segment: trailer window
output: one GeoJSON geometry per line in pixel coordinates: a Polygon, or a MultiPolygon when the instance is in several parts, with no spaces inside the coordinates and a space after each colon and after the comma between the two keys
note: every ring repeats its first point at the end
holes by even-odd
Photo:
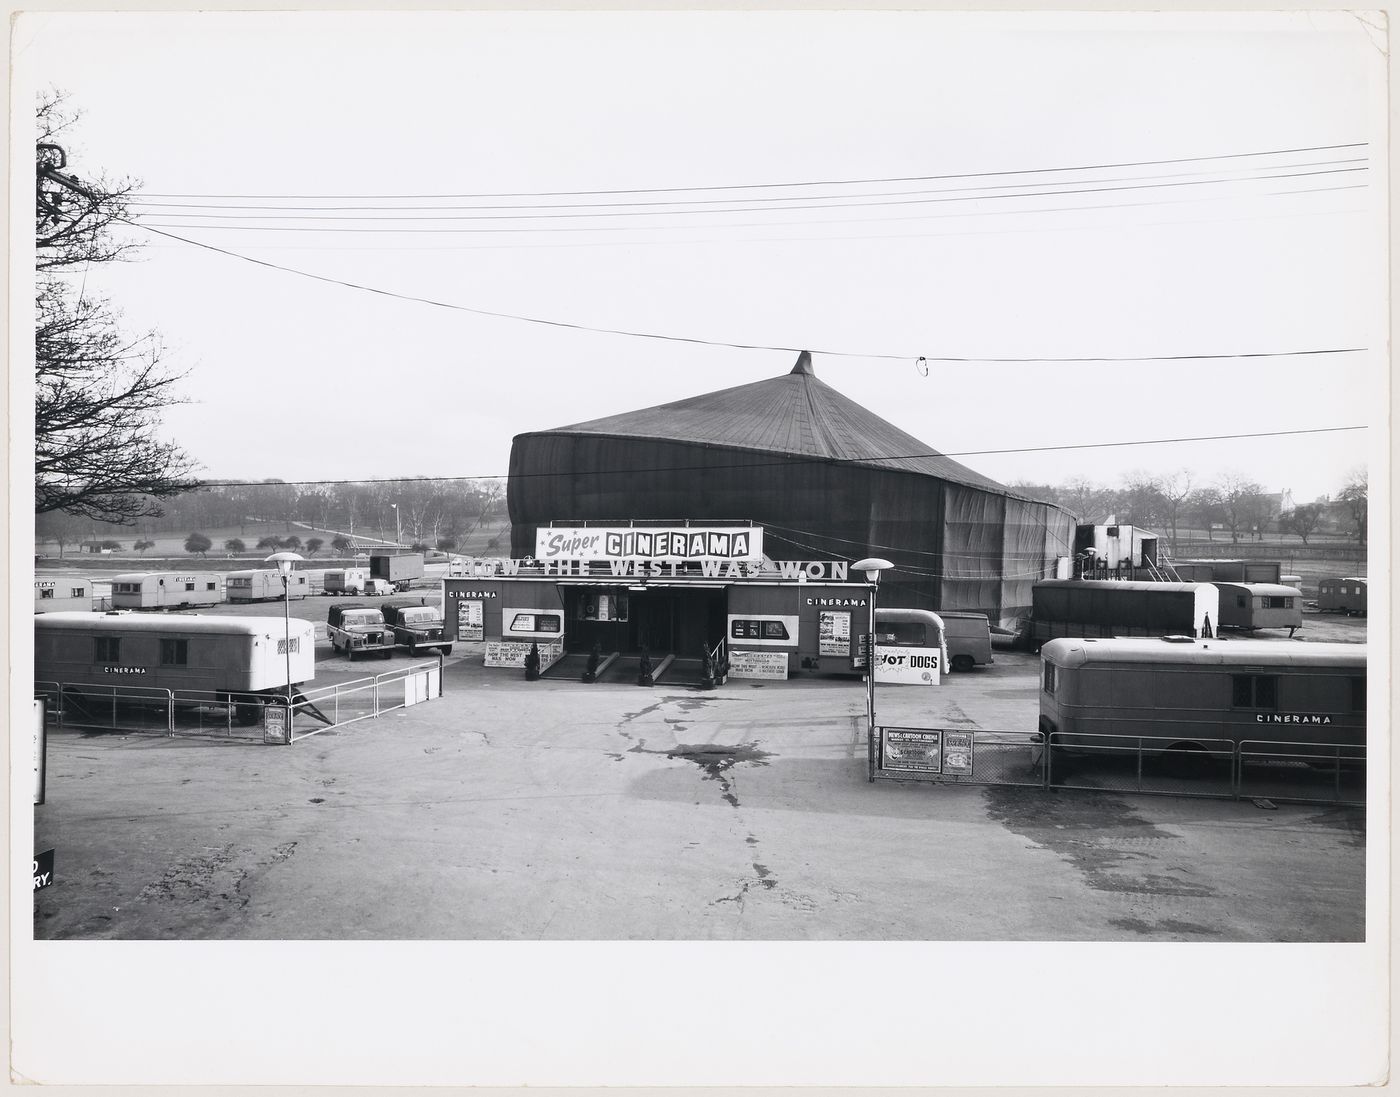
{"type": "Polygon", "coordinates": [[[86,596],[86,588],[78,587],[76,588],[71,588],[71,592],[70,596],[74,598],[81,598],[86,596]]]}
{"type": "Polygon", "coordinates": [[[208,591],[213,591],[217,589],[217,584],[214,582],[208,582],[205,589],[208,591]]]}
{"type": "Polygon", "coordinates": [[[298,654],[300,650],[300,637],[281,638],[277,642],[277,654],[284,656],[288,654],[290,643],[290,653],[294,654],[298,654]]]}
{"type": "Polygon", "coordinates": [[[1054,695],[1056,691],[1056,666],[1052,663],[1046,662],[1043,666],[1043,683],[1042,687],[1044,692],[1050,695],[1054,695]]]}
{"type": "Polygon", "coordinates": [[[160,662],[162,666],[184,666],[188,664],[188,641],[181,639],[161,639],[160,644],[160,662]]]}
{"type": "Polygon", "coordinates": [[[40,589],[40,599],[54,599],[55,592],[53,588],[40,589]]]}
{"type": "Polygon", "coordinates": [[[1273,609],[1289,609],[1293,608],[1293,598],[1284,596],[1267,596],[1263,598],[1263,604],[1264,608],[1273,609]]]}
{"type": "Polygon", "coordinates": [[[897,646],[924,647],[927,643],[926,625],[921,622],[888,622],[882,624],[877,634],[879,643],[897,646]]]}
{"type": "Polygon", "coordinates": [[[1233,707],[1272,710],[1277,710],[1277,677],[1269,675],[1232,675],[1233,695],[1233,707]]]}
{"type": "Polygon", "coordinates": [[[1364,712],[1366,708],[1366,678],[1350,678],[1350,707],[1352,712],[1364,712]]]}
{"type": "Polygon", "coordinates": [[[121,663],[120,654],[120,637],[94,637],[94,661],[98,663],[117,664],[121,663]]]}
{"type": "Polygon", "coordinates": [[[1237,595],[1237,608],[1247,608],[1247,598],[1243,595],[1237,595]]]}

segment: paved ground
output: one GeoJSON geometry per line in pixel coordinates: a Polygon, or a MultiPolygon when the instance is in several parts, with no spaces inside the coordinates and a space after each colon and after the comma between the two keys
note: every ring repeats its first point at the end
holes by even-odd
{"type": "MultiPolygon", "coordinates": [[[[485,671],[478,653],[460,649],[449,661],[444,699],[282,747],[63,731],[50,740],[48,803],[36,809],[36,849],[57,848],[57,884],[35,894],[35,933],[40,938],[523,939],[832,939],[1350,941],[1363,938],[1364,813],[1355,809],[1281,805],[1271,812],[1245,802],[1026,789],[867,783],[863,686],[851,680],[729,684],[717,691],[521,680],[515,672],[485,671]]],[[[881,688],[881,720],[1009,730],[1035,728],[1036,661],[1026,654],[998,652],[996,666],[947,678],[940,688],[881,688]]],[[[317,679],[346,671],[323,653],[317,679]]]]}

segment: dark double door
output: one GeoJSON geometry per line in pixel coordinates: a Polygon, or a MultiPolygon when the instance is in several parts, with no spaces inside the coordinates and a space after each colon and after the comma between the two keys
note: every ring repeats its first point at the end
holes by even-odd
{"type": "Polygon", "coordinates": [[[726,624],[726,598],[723,589],[691,590],[664,588],[624,592],[578,587],[565,590],[566,612],[568,616],[567,646],[570,651],[588,652],[596,641],[602,651],[638,652],[644,649],[655,654],[673,653],[681,657],[699,658],[705,650],[712,649],[724,636],[726,624]],[[622,608],[626,619],[596,620],[596,609],[599,595],[612,595],[610,617],[622,608]]]}

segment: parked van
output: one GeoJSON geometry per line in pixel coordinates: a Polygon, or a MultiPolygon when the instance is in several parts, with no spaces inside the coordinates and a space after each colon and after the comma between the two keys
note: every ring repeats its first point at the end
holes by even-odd
{"type": "Polygon", "coordinates": [[[950,670],[961,672],[969,671],[978,665],[988,665],[994,661],[991,647],[989,618],[985,614],[970,612],[940,610],[938,614],[943,623],[944,638],[948,653],[950,670]]]}
{"type": "Polygon", "coordinates": [[[325,571],[323,579],[323,593],[329,595],[359,595],[364,591],[369,574],[368,569],[359,567],[325,571]]]}

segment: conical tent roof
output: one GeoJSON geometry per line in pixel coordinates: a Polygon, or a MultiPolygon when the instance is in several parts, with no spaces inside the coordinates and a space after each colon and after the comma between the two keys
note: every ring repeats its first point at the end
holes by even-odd
{"type": "Polygon", "coordinates": [[[920,473],[1002,494],[1014,494],[1000,484],[935,451],[930,446],[884,420],[815,377],[809,353],[804,351],[789,374],[652,407],[562,427],[545,433],[657,439],[789,455],[920,473]]]}

